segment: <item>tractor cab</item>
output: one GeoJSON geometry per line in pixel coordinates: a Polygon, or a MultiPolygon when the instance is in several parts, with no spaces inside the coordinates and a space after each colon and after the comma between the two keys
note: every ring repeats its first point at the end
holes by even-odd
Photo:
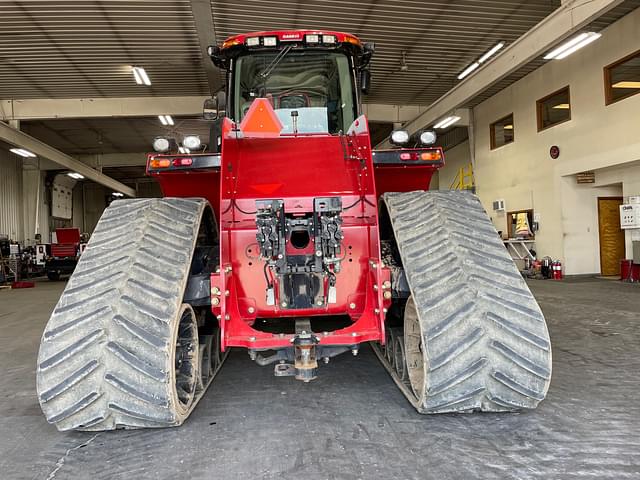
{"type": "Polygon", "coordinates": [[[227,39],[221,47],[212,47],[210,53],[215,64],[229,72],[227,89],[229,93],[226,116],[238,123],[242,122],[255,99],[267,98],[283,126],[280,134],[336,134],[347,131],[359,114],[358,81],[366,87],[369,75],[368,66],[374,48],[373,44],[362,44],[355,36],[337,32],[296,31],[292,32],[260,32],[253,34],[240,35],[227,39]]]}

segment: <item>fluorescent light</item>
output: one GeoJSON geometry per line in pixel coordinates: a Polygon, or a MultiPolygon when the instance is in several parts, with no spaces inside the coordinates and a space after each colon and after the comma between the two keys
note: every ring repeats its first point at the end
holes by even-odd
{"type": "Polygon", "coordinates": [[[507,124],[509,125],[504,125],[503,128],[505,130],[513,130],[513,128],[514,128],[512,124],[507,124]]]}
{"type": "Polygon", "coordinates": [[[612,88],[627,89],[640,89],[640,81],[621,81],[612,85],[612,88]]]}
{"type": "Polygon", "coordinates": [[[11,148],[10,151],[11,152],[26,158],[34,158],[37,156],[36,155],[29,151],[25,149],[19,148],[11,148]]]}
{"type": "Polygon", "coordinates": [[[478,62],[474,62],[469,66],[462,72],[456,77],[460,80],[464,78],[477,69],[480,65],[478,62]]]}
{"type": "Polygon", "coordinates": [[[136,84],[141,85],[145,85],[150,86],[151,84],[150,78],[148,76],[144,68],[140,67],[132,67],[132,73],[133,73],[136,84]]]}
{"type": "Polygon", "coordinates": [[[114,197],[124,197],[124,194],[120,192],[113,192],[112,195],[114,197]]]}
{"type": "Polygon", "coordinates": [[[165,126],[170,125],[170,126],[174,125],[174,121],[170,115],[159,115],[158,117],[162,124],[163,125],[165,126]]]}
{"type": "Polygon", "coordinates": [[[497,44],[482,56],[478,61],[479,63],[483,63],[497,52],[504,47],[505,43],[501,42],[497,44]]]}
{"type": "Polygon", "coordinates": [[[601,33],[589,32],[584,32],[561,45],[544,56],[544,59],[554,59],[558,60],[563,59],[580,49],[601,37],[601,33]]]}
{"type": "Polygon", "coordinates": [[[561,109],[566,110],[570,109],[570,104],[566,103],[560,103],[562,104],[558,104],[552,107],[554,109],[561,109]]]}
{"type": "Polygon", "coordinates": [[[180,146],[178,147],[179,153],[184,154],[189,154],[190,152],[190,150],[189,149],[182,146],[180,146]]]}
{"type": "Polygon", "coordinates": [[[85,178],[83,175],[75,172],[70,172],[66,175],[77,180],[80,180],[85,178]]]}
{"type": "Polygon", "coordinates": [[[443,129],[448,127],[458,122],[461,118],[462,117],[456,116],[449,116],[437,123],[434,127],[434,128],[443,129]]]}

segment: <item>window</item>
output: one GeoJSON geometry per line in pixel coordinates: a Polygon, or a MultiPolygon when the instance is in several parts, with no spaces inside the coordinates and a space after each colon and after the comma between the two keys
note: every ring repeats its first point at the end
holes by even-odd
{"type": "Polygon", "coordinates": [[[636,94],[640,92],[640,50],[633,54],[622,59],[604,68],[606,103],[608,105],[636,94]]]}
{"type": "Polygon", "coordinates": [[[490,143],[491,149],[495,149],[514,141],[514,127],[513,114],[511,114],[495,122],[490,125],[490,143]]]}
{"type": "Polygon", "coordinates": [[[296,128],[299,133],[336,133],[340,131],[346,132],[357,116],[357,106],[353,80],[348,57],[342,53],[319,51],[291,51],[281,50],[256,53],[239,57],[235,62],[233,102],[232,106],[235,120],[240,122],[248,110],[253,100],[260,97],[270,98],[276,114],[284,126],[283,133],[293,133],[293,121],[292,112],[296,113],[296,128]]]}
{"type": "Polygon", "coordinates": [[[570,93],[568,86],[544,98],[537,101],[537,114],[538,132],[545,129],[570,120],[571,116],[570,93]]]}

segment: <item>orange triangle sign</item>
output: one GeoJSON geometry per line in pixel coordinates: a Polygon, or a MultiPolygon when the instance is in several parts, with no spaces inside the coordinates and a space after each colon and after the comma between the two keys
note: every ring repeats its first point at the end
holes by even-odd
{"type": "Polygon", "coordinates": [[[275,112],[267,98],[258,98],[253,101],[250,107],[240,125],[240,129],[245,137],[278,137],[283,127],[275,112]]]}

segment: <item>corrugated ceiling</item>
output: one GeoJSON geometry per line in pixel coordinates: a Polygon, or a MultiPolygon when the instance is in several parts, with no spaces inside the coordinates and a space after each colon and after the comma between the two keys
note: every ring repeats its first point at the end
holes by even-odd
{"type": "MultiPolygon", "coordinates": [[[[190,0],[24,0],[14,1],[0,0],[0,99],[207,95],[209,91],[190,0]],[[144,67],[153,81],[150,87],[136,85],[131,74],[133,65],[144,67]]],[[[433,1],[411,0],[317,0],[310,2],[299,0],[211,0],[212,17],[218,43],[231,34],[257,30],[311,28],[348,31],[377,44],[372,65],[373,85],[366,102],[428,105],[458,83],[457,74],[499,41],[513,42],[559,6],[560,0],[445,0],[433,1]],[[406,52],[408,71],[399,71],[402,52],[406,52]]],[[[147,150],[153,137],[164,132],[157,119],[133,118],[125,120],[113,119],[57,120],[23,123],[25,131],[69,153],[129,152],[147,150]]],[[[537,59],[488,89],[469,104],[475,105],[539,67],[543,60],[537,59]]],[[[640,6],[640,0],[627,0],[591,25],[591,29],[600,30],[640,6]]],[[[182,119],[177,127],[200,131],[195,119],[182,119]]]]}

